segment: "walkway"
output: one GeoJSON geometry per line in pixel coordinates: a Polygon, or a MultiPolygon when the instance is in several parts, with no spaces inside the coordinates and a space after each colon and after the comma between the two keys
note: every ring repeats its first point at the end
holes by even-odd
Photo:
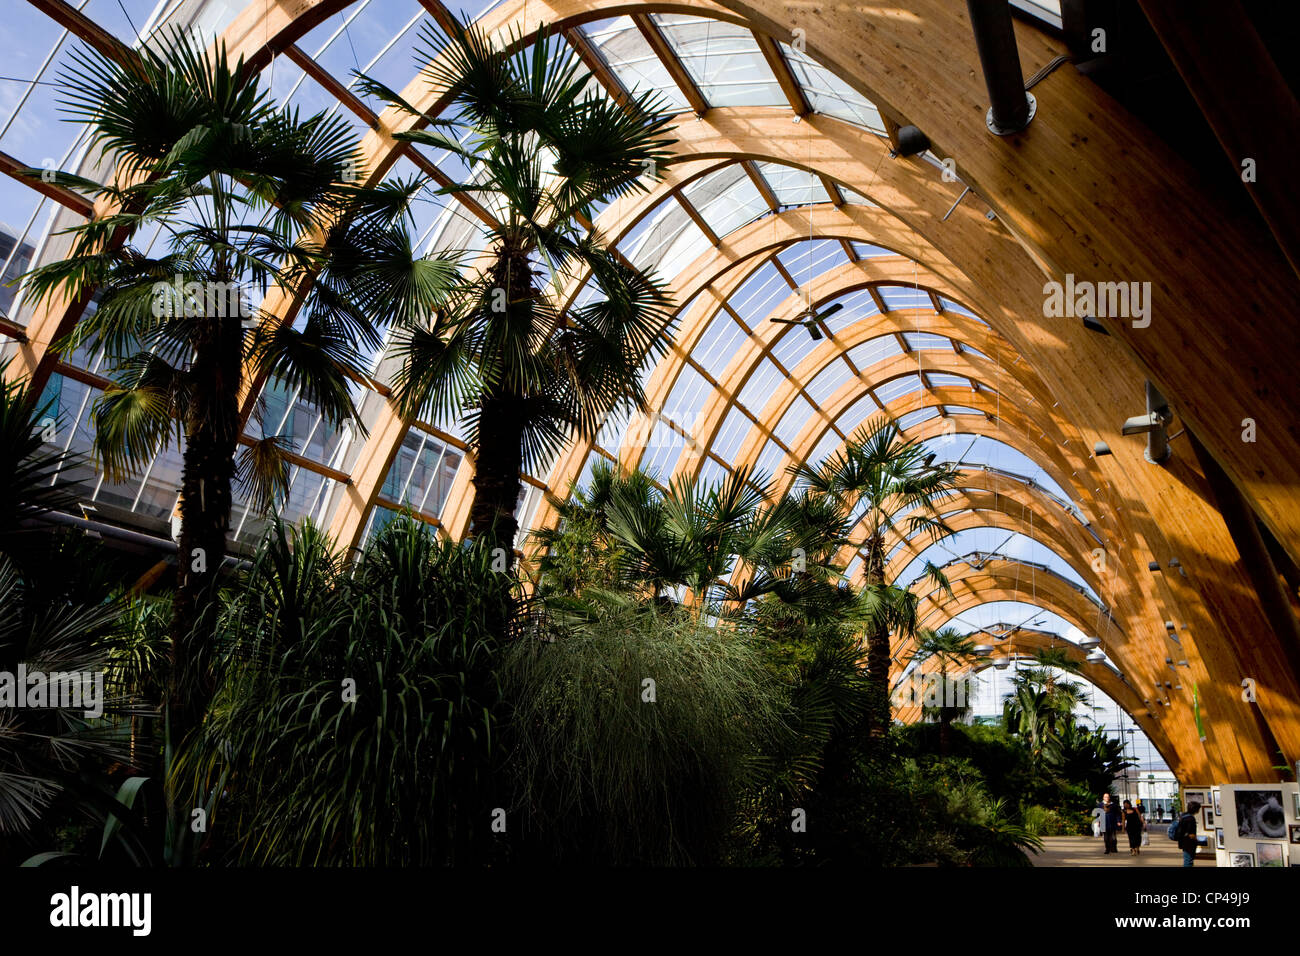
{"type": "MultiPolygon", "coordinates": [[[[1151,846],[1143,848],[1139,857],[1130,856],[1126,837],[1121,834],[1119,854],[1104,855],[1102,839],[1084,836],[1050,836],[1042,838],[1044,847],[1039,854],[1029,854],[1034,866],[1039,867],[1182,867],[1182,855],[1176,844],[1167,839],[1164,827],[1150,829],[1151,846]]],[[[1202,847],[1197,860],[1196,866],[1215,866],[1215,858],[1212,850],[1202,847]]]]}

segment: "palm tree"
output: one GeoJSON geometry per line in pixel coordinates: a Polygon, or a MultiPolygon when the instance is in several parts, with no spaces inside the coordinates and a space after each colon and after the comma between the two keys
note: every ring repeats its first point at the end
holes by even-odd
{"type": "MultiPolygon", "coordinates": [[[[22,662],[35,671],[72,673],[103,670],[120,631],[123,603],[112,597],[100,571],[104,561],[82,537],[39,526],[40,516],[72,499],[57,479],[69,456],[43,448],[41,424],[47,414],[23,382],[0,383],[0,673],[14,675],[22,662]]],[[[110,722],[87,719],[84,709],[68,707],[29,708],[5,706],[0,707],[0,862],[17,863],[11,855],[53,839],[56,825],[68,821],[52,812],[61,804],[77,823],[117,812],[111,793],[100,787],[93,772],[125,757],[124,749],[110,722]]],[[[128,702],[106,692],[101,700],[106,718],[121,717],[128,702]]]]}
{"type": "Polygon", "coordinates": [[[466,438],[476,461],[470,534],[486,538],[512,561],[521,471],[543,467],[571,436],[592,437],[609,411],[629,405],[642,408],[646,399],[637,374],[648,357],[662,353],[671,315],[664,285],[617,255],[598,234],[582,229],[601,204],[647,187],[642,178],[669,160],[668,118],[649,94],[618,103],[587,91],[590,78],[574,54],[559,40],[540,28],[529,52],[518,37],[519,53],[502,54],[478,27],[452,22],[444,33],[426,28],[423,75],[456,120],[439,120],[425,115],[384,85],[362,76],[363,89],[417,118],[417,129],[397,134],[400,139],[450,150],[472,169],[470,180],[441,191],[480,196],[495,214],[487,263],[429,326],[400,335],[394,352],[404,363],[393,383],[406,413],[461,414],[466,418],[466,438]],[[556,284],[590,273],[594,298],[582,305],[561,310],[539,282],[545,270],[556,284]]]}
{"type": "MultiPolygon", "coordinates": [[[[969,709],[969,705],[950,704],[948,690],[949,668],[966,668],[975,658],[975,644],[968,636],[951,627],[946,627],[939,630],[921,629],[917,632],[916,647],[909,661],[919,664],[929,661],[936,661],[942,689],[942,702],[937,709],[940,728],[939,741],[941,755],[947,756],[950,750],[952,721],[969,709]]],[[[957,678],[968,684],[971,677],[967,674],[957,678]]]]}
{"type": "MultiPolygon", "coordinates": [[[[865,559],[865,597],[876,610],[866,636],[868,677],[873,692],[869,735],[879,742],[890,725],[890,633],[912,634],[916,619],[916,600],[909,592],[886,580],[886,539],[890,532],[904,529],[908,538],[934,539],[951,532],[938,515],[937,506],[940,499],[957,486],[959,471],[950,464],[934,464],[923,445],[903,437],[897,423],[880,416],[867,421],[844,447],[817,466],[806,464],[791,468],[805,494],[829,500],[846,519],[857,519],[867,530],[859,548],[865,559]]],[[[946,587],[946,579],[927,561],[926,575],[946,587]]]]}
{"type": "Polygon", "coordinates": [[[1074,711],[1088,699],[1083,684],[1064,678],[1061,672],[1076,673],[1079,667],[1066,658],[1062,652],[1049,649],[1038,653],[1035,666],[1019,670],[1012,679],[1012,689],[1004,699],[1004,718],[1008,731],[1024,737],[1035,760],[1041,759],[1061,732],[1074,721],[1074,711]]]}
{"type": "Polygon", "coordinates": [[[295,387],[334,425],[355,416],[348,386],[363,370],[361,348],[378,349],[381,322],[408,323],[432,311],[455,275],[454,263],[418,259],[405,218],[417,183],[358,187],[359,144],[342,118],[279,110],[255,73],[177,32],[163,49],[142,48],[129,66],[92,51],[77,52],[61,79],[66,114],[91,129],[93,145],[117,164],[117,180],[106,185],[61,172],[54,178],[117,209],[73,228],[69,257],[37,268],[25,277],[26,288],[37,302],[60,290],[75,297],[95,293],[99,303],[61,347],[101,347],[113,364],[116,381],[95,404],[95,452],[111,478],[121,476],[149,460],[175,436],[184,436],[178,571],[171,630],[172,656],[167,699],[169,730],[176,743],[203,718],[213,683],[205,658],[214,626],[211,600],[223,561],[236,472],[263,498],[284,491],[283,439],[275,435],[253,445],[235,462],[241,428],[240,383],[276,377],[295,387]],[[249,309],[247,294],[271,290],[287,295],[291,310],[283,323],[249,309]],[[113,241],[160,226],[158,253],[113,241]]]}
{"type": "Polygon", "coordinates": [[[659,607],[677,606],[668,592],[677,592],[696,614],[736,615],[755,599],[771,593],[791,602],[808,590],[808,582],[823,580],[828,570],[816,563],[818,555],[800,560],[797,572],[790,558],[795,547],[805,543],[811,550],[819,546],[805,540],[796,505],[790,501],[772,502],[747,467],[707,483],[680,476],[662,490],[642,471],[621,474],[603,461],[594,467],[588,490],[575,489],[568,500],[559,504],[560,527],[534,532],[534,539],[546,548],[538,564],[544,591],[577,594],[576,584],[601,577],[604,587],[617,586],[640,594],[659,607]]]}

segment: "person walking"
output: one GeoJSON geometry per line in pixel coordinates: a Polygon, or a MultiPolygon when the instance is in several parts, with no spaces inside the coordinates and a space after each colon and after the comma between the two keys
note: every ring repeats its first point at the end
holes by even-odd
{"type": "Polygon", "coordinates": [[[1102,820],[1104,835],[1104,855],[1118,852],[1118,846],[1117,835],[1123,818],[1117,802],[1113,800],[1110,794],[1106,792],[1103,796],[1102,807],[1103,813],[1102,820]]]}
{"type": "Polygon", "coordinates": [[[1129,800],[1123,800],[1123,825],[1127,835],[1130,847],[1130,856],[1140,855],[1141,841],[1142,834],[1146,826],[1146,822],[1139,808],[1135,808],[1129,800]]]}
{"type": "Polygon", "coordinates": [[[1178,846],[1183,852],[1183,867],[1193,867],[1199,843],[1197,837],[1197,820],[1201,807],[1199,802],[1193,801],[1188,804],[1186,812],[1182,814],[1178,821],[1177,838],[1178,846]]]}

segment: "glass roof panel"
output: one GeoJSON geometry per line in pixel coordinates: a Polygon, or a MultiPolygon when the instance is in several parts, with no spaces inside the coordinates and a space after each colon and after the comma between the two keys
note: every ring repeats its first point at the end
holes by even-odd
{"type": "Polygon", "coordinates": [[[906,332],[902,335],[912,350],[927,350],[954,351],[951,341],[944,336],[932,333],[922,332],[906,332]]]}
{"type": "Polygon", "coordinates": [[[802,242],[781,251],[777,256],[794,279],[803,287],[812,282],[814,298],[817,294],[815,278],[826,271],[849,261],[839,241],[819,239],[807,242],[802,242]]]}
{"type": "Polygon", "coordinates": [[[874,258],[888,256],[894,256],[899,254],[885,248],[862,242],[854,241],[852,244],[855,251],[859,258],[874,258]]]}
{"type": "Polygon", "coordinates": [[[816,468],[831,455],[844,440],[839,433],[832,429],[828,429],[812,450],[807,459],[807,463],[816,468]]]}
{"type": "Polygon", "coordinates": [[[848,357],[855,367],[861,370],[865,370],[889,357],[903,354],[903,350],[896,339],[891,333],[873,338],[854,347],[847,352],[848,357]]]}
{"type": "Polygon", "coordinates": [[[756,162],[756,166],[782,206],[794,206],[826,202],[828,198],[819,178],[812,172],[791,166],[767,162],[756,162]]]}
{"type": "MultiPolygon", "coordinates": [[[[1096,595],[1074,568],[1051,548],[1038,540],[1017,532],[1009,532],[1001,527],[988,526],[964,529],[938,539],[923,550],[907,566],[895,581],[899,587],[907,587],[924,573],[924,565],[927,560],[939,566],[963,559],[975,552],[985,556],[990,555],[1031,565],[1042,565],[1086,592],[1096,603],[1100,603],[1096,595]]],[[[1021,570],[1021,579],[1032,590],[1035,571],[1031,566],[1021,570]]]]}
{"type": "Polygon", "coordinates": [[[666,401],[662,414],[689,431],[693,431],[694,424],[713,387],[705,378],[689,365],[684,365],[676,382],[666,401]]]}
{"type": "Polygon", "coordinates": [[[855,377],[852,371],[846,363],[837,360],[829,365],[817,374],[806,386],[806,391],[812,400],[819,405],[823,404],[842,386],[855,377]]]}
{"type": "Polygon", "coordinates": [[[801,396],[796,395],[774,430],[775,436],[788,447],[792,445],[795,439],[811,418],[815,417],[816,413],[811,405],[801,396]]]}
{"type": "Polygon", "coordinates": [[[767,403],[777,384],[783,377],[777,367],[768,359],[764,358],[741,390],[737,400],[757,416],[767,403]]]}
{"type": "Polygon", "coordinates": [[[683,189],[684,195],[717,236],[724,237],[734,230],[768,212],[769,208],[759,191],[740,164],[733,164],[718,171],[691,181],[683,189]]]}
{"type": "Polygon", "coordinates": [[[755,462],[754,473],[772,477],[776,476],[778,469],[786,456],[783,448],[773,440],[769,440],[755,462]]]}
{"type": "Polygon", "coordinates": [[[913,287],[891,286],[880,286],[876,289],[890,310],[917,308],[933,309],[933,306],[926,291],[913,287]]]}
{"type": "Polygon", "coordinates": [[[783,334],[773,347],[770,354],[786,371],[792,374],[801,361],[813,352],[824,339],[820,342],[814,339],[804,327],[787,325],[783,334]]]}
{"type": "Polygon", "coordinates": [[[939,462],[951,462],[969,466],[987,466],[1029,479],[1064,502],[1072,503],[1072,499],[1045,471],[1026,455],[1002,441],[988,436],[959,433],[925,440],[923,444],[931,451],[935,452],[939,462]]]}
{"type": "Polygon", "coordinates": [[[791,288],[770,260],[758,268],[739,287],[727,302],[751,328],[769,316],[781,302],[792,294],[791,288]]]}
{"type": "Polygon", "coordinates": [[[692,351],[692,358],[715,379],[721,379],[723,373],[733,357],[748,339],[748,335],[732,318],[725,310],[719,309],[714,318],[692,351]]]}
{"type": "Polygon", "coordinates": [[[663,98],[666,108],[674,112],[682,112],[689,109],[689,104],[666,68],[629,17],[620,17],[611,21],[579,28],[602,57],[611,71],[629,91],[639,94],[654,92],[663,98]]]}
{"type": "Polygon", "coordinates": [[[672,476],[673,469],[685,445],[685,437],[670,427],[667,422],[659,420],[651,431],[650,439],[641,462],[641,467],[660,482],[666,484],[672,476]]]}
{"type": "Polygon", "coordinates": [[[927,370],[925,374],[931,387],[971,387],[971,380],[963,376],[955,374],[931,371],[927,370]]]}
{"type": "MultiPolygon", "coordinates": [[[[840,191],[843,195],[846,202],[856,205],[860,205],[874,208],[878,205],[863,194],[842,184],[837,184],[840,191]]],[[[862,245],[867,246],[864,242],[862,245]]]]}
{"type": "Polygon", "coordinates": [[[729,462],[733,461],[753,423],[751,418],[738,406],[733,406],[728,413],[713,442],[710,450],[720,458],[729,462]]]}
{"type": "Polygon", "coordinates": [[[898,417],[897,422],[900,429],[906,430],[916,425],[939,416],[939,410],[932,405],[906,413],[898,417]]]}
{"type": "Polygon", "coordinates": [[[782,42],[780,48],[802,88],[805,96],[815,111],[865,128],[881,136],[885,135],[883,123],[875,106],[828,70],[803,53],[782,42]]]}
{"type": "Polygon", "coordinates": [[[879,412],[877,404],[869,394],[866,394],[849,406],[845,410],[836,420],[834,424],[845,434],[850,436],[866,420],[879,412]]]}
{"type": "Polygon", "coordinates": [[[712,19],[680,15],[653,14],[652,18],[708,103],[718,107],[787,105],[787,101],[750,30],[741,26],[712,19]]]}
{"type": "Polygon", "coordinates": [[[895,378],[876,388],[875,393],[877,398],[882,404],[887,406],[897,399],[905,395],[921,390],[922,383],[919,375],[906,375],[895,378]]]}
{"type": "Polygon", "coordinates": [[[863,289],[836,298],[822,306],[823,310],[834,303],[843,304],[844,308],[826,319],[825,323],[834,334],[850,326],[879,313],[877,306],[869,291],[863,289]]]}

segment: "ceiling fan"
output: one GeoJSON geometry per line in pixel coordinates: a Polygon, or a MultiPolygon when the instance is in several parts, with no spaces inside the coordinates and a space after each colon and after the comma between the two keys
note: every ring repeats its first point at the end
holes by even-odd
{"type": "Polygon", "coordinates": [[[802,313],[797,319],[785,319],[773,317],[769,320],[780,324],[799,325],[805,327],[814,341],[821,340],[824,336],[830,334],[829,329],[825,327],[824,322],[830,316],[843,309],[843,303],[837,303],[819,312],[809,308],[802,313]]]}

